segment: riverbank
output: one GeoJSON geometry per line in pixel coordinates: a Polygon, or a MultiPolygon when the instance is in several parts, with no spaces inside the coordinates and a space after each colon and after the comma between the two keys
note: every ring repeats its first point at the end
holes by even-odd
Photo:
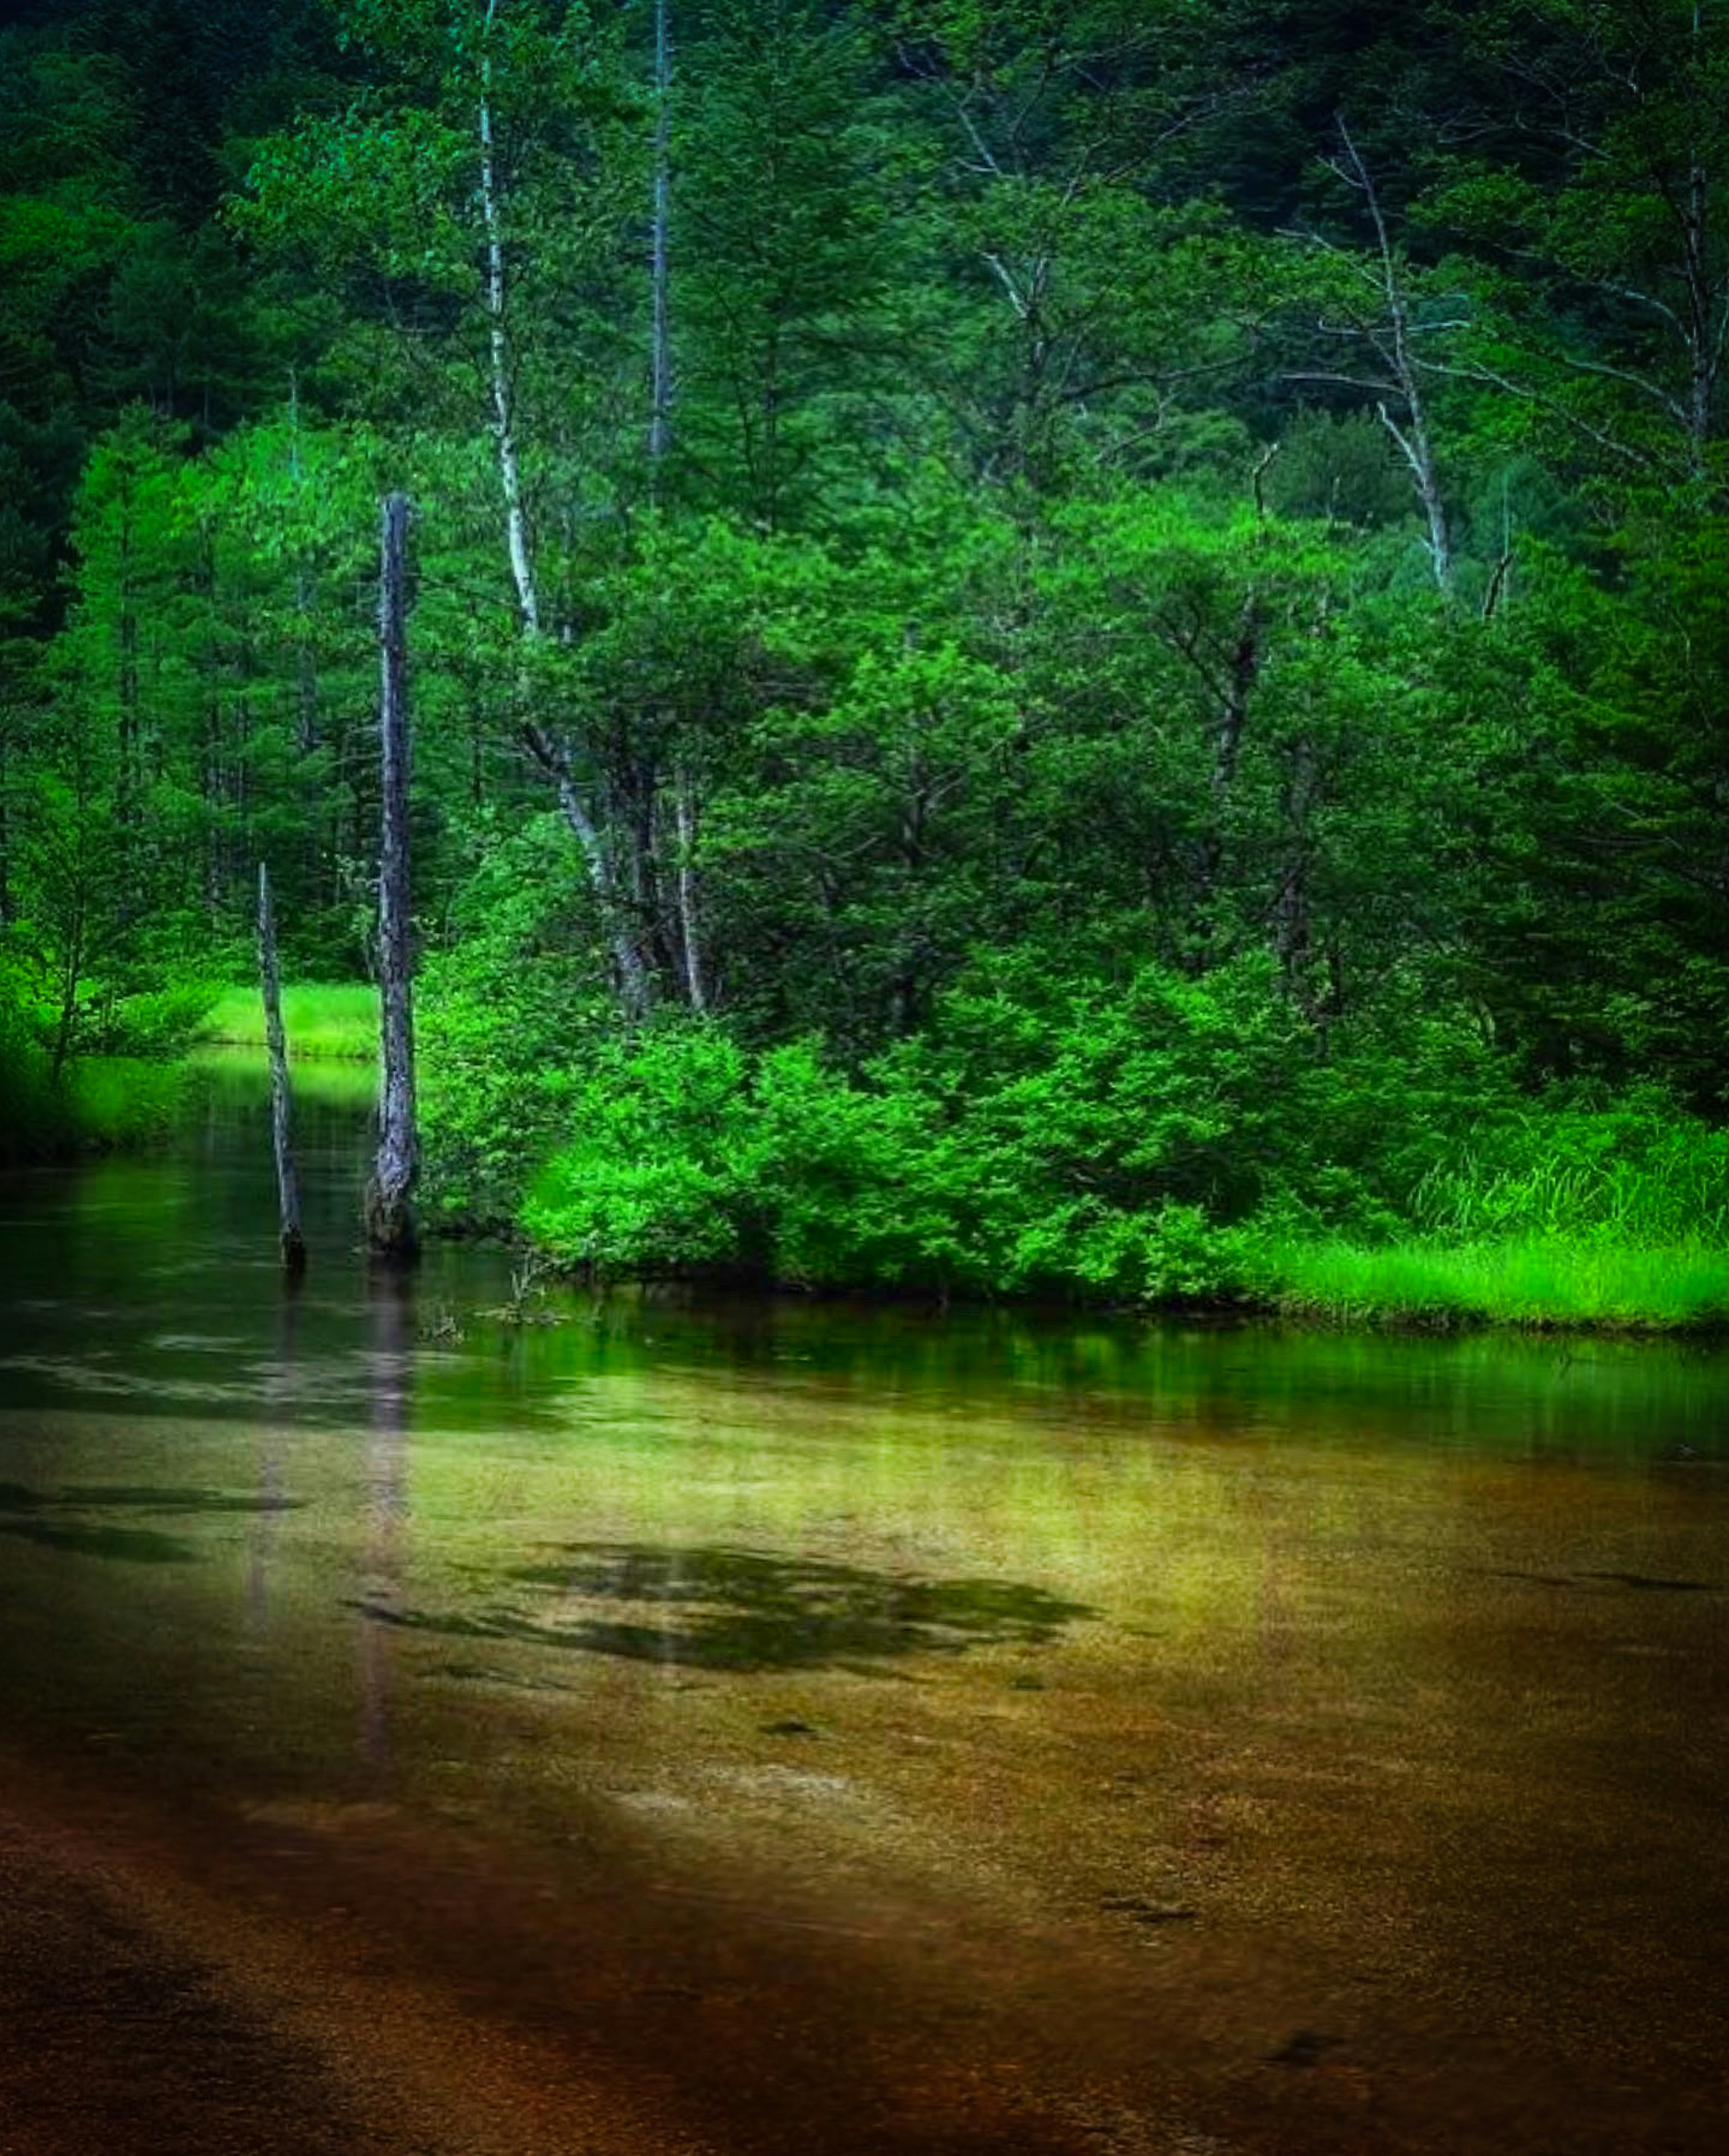
{"type": "MultiPolygon", "coordinates": [[[[0,1003],[0,1163],[49,1160],[151,1145],[168,1137],[183,1111],[188,1086],[198,1066],[225,1052],[262,1055],[265,1046],[262,1010],[256,987],[192,983],[117,1000],[85,1026],[56,1080],[44,1042],[52,1030],[48,1014],[14,998],[0,1003]]],[[[300,1088],[358,1104],[369,1094],[378,1033],[377,993],[368,983],[292,983],[284,989],[285,1025],[300,1088]]]]}
{"type": "MultiPolygon", "coordinates": [[[[1179,1322],[1278,1322],[1303,1327],[1442,1334],[1491,1330],[1607,1337],[1717,1338],[1729,1333],[1729,1252],[1698,1245],[1658,1250],[1557,1240],[1544,1243],[1525,1240],[1460,1246],[1415,1243],[1375,1248],[1336,1241],[1281,1244],[1254,1264],[1254,1286],[1234,1276],[1208,1293],[1133,1302],[1054,1301],[1047,1296],[936,1297],[941,1304],[1012,1306],[1179,1322]]],[[[731,1292],[810,1295],[808,1284],[755,1276],[674,1270],[619,1276],[636,1285],[662,1279],[731,1292]]],[[[867,1283],[824,1285],[819,1297],[885,1305],[931,1303],[930,1291],[891,1291],[867,1283]]],[[[593,1278],[530,1240],[525,1276],[532,1277],[537,1266],[563,1279],[593,1278]]]]}
{"type": "Polygon", "coordinates": [[[1373,1248],[1335,1240],[1278,1244],[1262,1260],[1272,1312],[1298,1321],[1444,1331],[1490,1326],[1531,1330],[1613,1333],[1716,1334],[1729,1329],[1729,1250],[1699,1240],[1651,1248],[1558,1235],[1455,1244],[1416,1241],[1373,1248]]]}

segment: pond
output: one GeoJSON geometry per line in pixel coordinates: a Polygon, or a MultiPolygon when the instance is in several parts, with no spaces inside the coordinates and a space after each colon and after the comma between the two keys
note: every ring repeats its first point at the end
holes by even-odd
{"type": "Polygon", "coordinates": [[[1442,1342],[556,1289],[516,1309],[505,1253],[436,1245],[411,1281],[370,1274],[357,1245],[365,1119],[340,1086],[301,1100],[310,1271],[297,1295],[279,1280],[262,1074],[248,1060],[213,1066],[173,1150],[0,1183],[0,1824],[150,1918],[297,2044],[298,2147],[755,2151],[1716,2151],[1728,2135],[1729,1358],[1701,1348],[1490,1337],[1442,1342]]]}

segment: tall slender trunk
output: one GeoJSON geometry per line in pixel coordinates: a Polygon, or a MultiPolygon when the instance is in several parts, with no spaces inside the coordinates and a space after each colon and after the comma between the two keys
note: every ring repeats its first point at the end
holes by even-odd
{"type": "Polygon", "coordinates": [[[500,483],[505,507],[507,545],[523,627],[531,637],[540,634],[541,612],[523,493],[515,421],[506,311],[507,282],[499,206],[490,96],[490,58],[483,64],[484,91],[477,116],[481,150],[480,201],[486,243],[486,286],[494,435],[500,483]]]}
{"type": "Polygon", "coordinates": [[[83,978],[85,956],[85,916],[82,903],[77,901],[60,969],[60,1004],[50,1065],[50,1086],[58,1089],[69,1055],[77,1014],[78,991],[83,978]]]}
{"type": "Polygon", "coordinates": [[[1348,175],[1361,192],[1375,229],[1387,313],[1386,344],[1374,339],[1391,371],[1407,415],[1403,428],[1392,417],[1384,401],[1378,403],[1378,417],[1408,465],[1428,531],[1427,550],[1436,583],[1442,591],[1451,590],[1453,564],[1445,506],[1439,480],[1421,373],[1416,357],[1405,283],[1372,176],[1341,115],[1337,125],[1351,168],[1348,175]]]}
{"type": "Polygon", "coordinates": [[[688,775],[680,771],[675,777],[674,793],[678,856],[676,889],[680,938],[688,996],[691,1009],[699,1014],[707,1011],[708,1001],[699,914],[695,853],[696,837],[695,805],[688,775]]]}
{"type": "MultiPolygon", "coordinates": [[[[297,742],[302,755],[309,754],[317,747],[319,688],[312,628],[313,577],[306,556],[303,552],[296,556],[295,604],[296,627],[295,641],[298,678],[297,742]]],[[[300,447],[300,420],[297,371],[290,370],[290,474],[298,504],[305,480],[300,447]]]]}
{"type": "MultiPolygon", "coordinates": [[[[1729,293],[1721,277],[1712,278],[1709,253],[1710,228],[1709,173],[1705,149],[1696,132],[1691,143],[1684,236],[1691,380],[1687,413],[1690,462],[1694,477],[1703,480],[1708,475],[1716,390],[1726,346],[1729,345],[1729,293]]],[[[1691,15],[1692,61],[1696,77],[1706,59],[1702,9],[1696,0],[1691,15]]]]}
{"type": "Polygon", "coordinates": [[[649,443],[650,498],[658,500],[660,475],[670,442],[672,393],[670,300],[670,122],[671,43],[669,0],[656,0],[654,81],[656,105],[652,253],[652,294],[651,415],[649,443]]]}
{"type": "Polygon", "coordinates": [[[7,927],[13,919],[11,875],[12,841],[9,791],[8,743],[4,717],[0,716],[0,930],[7,927]]]}
{"type": "Polygon", "coordinates": [[[1219,712],[1208,784],[1209,804],[1207,825],[1202,837],[1197,880],[1203,937],[1212,935],[1211,908],[1224,863],[1224,826],[1240,761],[1250,701],[1260,673],[1262,658],[1263,620],[1259,595],[1252,591],[1243,604],[1225,674],[1224,699],[1219,712]]]}
{"type": "Polygon", "coordinates": [[[261,990],[270,1075],[273,1143],[279,1194],[280,1250],[284,1269],[292,1275],[304,1270],[307,1255],[303,1235],[299,1183],[292,1137],[292,1096],[281,1006],[277,949],[268,867],[261,862],[259,868],[258,934],[261,990]]]}
{"type": "Polygon", "coordinates": [[[377,1255],[399,1260],[413,1256],[417,1242],[410,1204],[418,1163],[412,1004],[408,808],[409,745],[408,702],[407,611],[408,504],[405,495],[393,493],[382,505],[379,641],[381,657],[381,742],[382,828],[379,892],[379,973],[382,1007],[382,1067],[377,1153],[365,1206],[369,1243],[377,1255]]]}
{"type": "MultiPolygon", "coordinates": [[[[490,57],[484,58],[478,128],[481,153],[480,201],[486,254],[485,299],[489,325],[490,367],[495,455],[505,514],[506,539],[523,639],[531,644],[542,635],[543,616],[521,477],[516,424],[507,308],[508,287],[495,158],[490,95],[490,57]]],[[[600,825],[582,794],[567,746],[532,716],[524,714],[521,735],[534,762],[552,780],[561,808],[582,854],[606,930],[627,1011],[634,1018],[644,1014],[652,998],[649,972],[618,891],[612,860],[600,825]]],[[[485,19],[490,31],[497,8],[493,0],[485,19]]]]}
{"type": "Polygon", "coordinates": [[[139,629],[134,580],[134,531],[129,480],[123,502],[121,531],[118,638],[119,775],[117,801],[121,831],[127,843],[137,828],[141,787],[141,730],[139,629]]]}

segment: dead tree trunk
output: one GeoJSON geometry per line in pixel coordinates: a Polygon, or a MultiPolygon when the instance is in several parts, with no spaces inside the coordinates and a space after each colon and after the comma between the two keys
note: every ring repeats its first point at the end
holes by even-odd
{"type": "MultiPolygon", "coordinates": [[[[483,49],[482,95],[477,117],[480,154],[479,201],[485,242],[485,302],[488,322],[493,437],[505,518],[505,535],[524,645],[532,648],[542,635],[542,610],[517,439],[509,316],[507,263],[491,105],[491,60],[483,49]]],[[[636,934],[622,906],[610,848],[599,815],[583,796],[567,741],[531,716],[525,669],[520,736],[532,761],[554,783],[561,809],[579,845],[612,951],[628,1015],[640,1019],[649,1005],[651,983],[636,934]]],[[[490,36],[498,0],[490,0],[485,25],[490,36]]]]}
{"type": "Polygon", "coordinates": [[[281,1260],[285,1272],[294,1276],[305,1270],[307,1256],[302,1228],[299,1183],[292,1138],[292,1096],[280,1002],[280,979],[273,911],[267,865],[259,863],[258,893],[258,937],[261,988],[269,1065],[273,1141],[279,1194],[281,1260]]]}
{"type": "Polygon", "coordinates": [[[401,1260],[412,1257],[417,1246],[410,1202],[418,1162],[412,1011],[408,807],[409,747],[408,707],[407,611],[408,502],[397,493],[383,503],[379,620],[382,822],[379,893],[379,970],[382,1009],[382,1063],[377,1154],[365,1204],[368,1242],[374,1254],[401,1260]]]}
{"type": "Polygon", "coordinates": [[[708,1009],[698,903],[697,875],[695,865],[696,839],[696,815],[693,789],[685,773],[675,773],[675,796],[678,850],[677,894],[680,933],[690,1006],[699,1014],[708,1009]]]}
{"type": "Polygon", "coordinates": [[[1388,231],[1374,181],[1341,116],[1337,124],[1349,167],[1339,167],[1363,195],[1376,233],[1386,311],[1384,331],[1374,339],[1377,349],[1389,365],[1408,418],[1403,429],[1392,418],[1384,400],[1377,401],[1377,416],[1409,468],[1427,529],[1426,547],[1436,585],[1444,593],[1452,587],[1453,565],[1446,511],[1437,470],[1404,276],[1388,231]]]}

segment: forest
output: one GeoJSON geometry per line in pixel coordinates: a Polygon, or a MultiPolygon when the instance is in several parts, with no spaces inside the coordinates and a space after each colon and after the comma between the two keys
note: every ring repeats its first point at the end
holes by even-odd
{"type": "Polygon", "coordinates": [[[254,997],[254,894],[269,865],[299,1050],[366,1045],[377,963],[379,502],[412,500],[413,892],[424,1224],[524,1238],[571,1270],[957,1297],[1269,1308],[1337,1317],[1691,1326],[1729,1321],[1729,6],[1711,0],[70,0],[8,8],[0,34],[0,1152],[151,1141],[190,1045],[254,997]]]}

